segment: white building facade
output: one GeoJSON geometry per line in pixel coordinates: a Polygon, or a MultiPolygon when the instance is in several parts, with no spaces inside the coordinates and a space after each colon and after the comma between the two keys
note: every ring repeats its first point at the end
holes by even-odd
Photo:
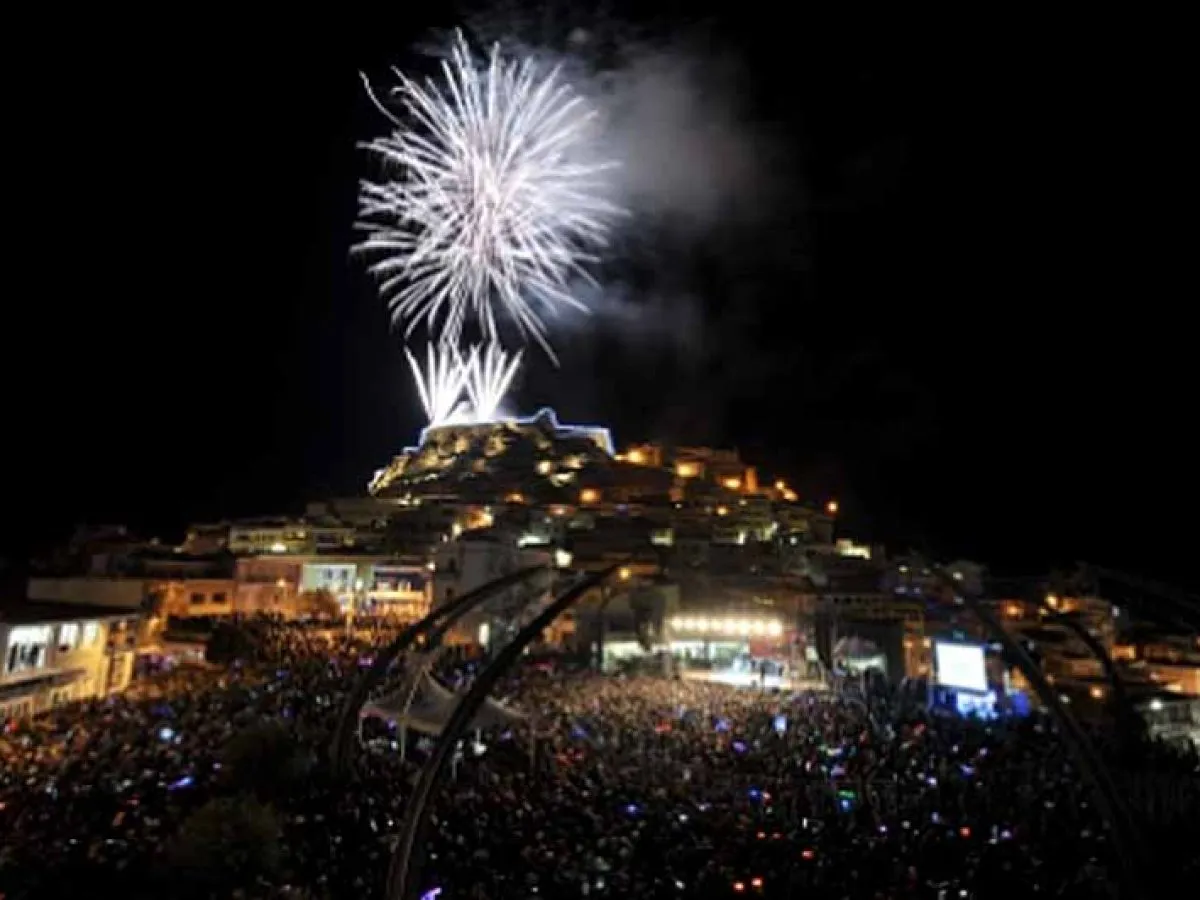
{"type": "Polygon", "coordinates": [[[0,614],[0,647],[4,651],[0,663],[0,721],[28,717],[68,703],[102,697],[123,691],[132,679],[136,650],[137,616],[128,610],[57,604],[26,603],[0,614]]]}

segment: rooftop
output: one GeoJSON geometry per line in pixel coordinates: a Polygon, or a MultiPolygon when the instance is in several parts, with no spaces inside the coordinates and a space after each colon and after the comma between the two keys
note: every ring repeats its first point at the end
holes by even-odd
{"type": "Polygon", "coordinates": [[[0,623],[21,625],[134,617],[139,614],[137,610],[126,607],[119,607],[49,601],[20,600],[0,607],[0,623]]]}

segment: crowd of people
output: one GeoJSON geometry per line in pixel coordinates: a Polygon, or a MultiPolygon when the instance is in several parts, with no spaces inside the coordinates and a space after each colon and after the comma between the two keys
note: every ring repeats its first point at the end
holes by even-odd
{"type": "MultiPolygon", "coordinates": [[[[420,878],[429,898],[707,898],[712,897],[953,898],[1117,896],[1117,862],[1113,844],[1057,734],[1042,718],[987,722],[915,712],[872,717],[863,703],[829,694],[764,691],[658,677],[614,677],[525,665],[498,692],[526,717],[518,725],[469,737],[433,810],[420,878]]],[[[391,632],[246,622],[246,656],[225,666],[174,670],[119,696],[7,726],[0,742],[0,897],[55,897],[84,888],[110,896],[381,897],[392,847],[431,738],[388,724],[367,729],[350,773],[334,777],[326,753],[346,692],[391,632]]],[[[475,663],[459,661],[441,673],[450,684],[468,679],[475,663]]],[[[1196,759],[1173,756],[1161,763],[1194,778],[1196,759]]],[[[1195,859],[1179,858],[1175,870],[1183,874],[1195,859]]]]}

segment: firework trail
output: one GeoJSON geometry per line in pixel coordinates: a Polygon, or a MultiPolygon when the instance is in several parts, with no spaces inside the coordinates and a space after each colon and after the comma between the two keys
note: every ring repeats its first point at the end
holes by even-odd
{"type": "Polygon", "coordinates": [[[427,345],[426,364],[424,371],[413,353],[405,347],[405,351],[430,426],[439,426],[450,422],[455,413],[466,382],[467,368],[460,354],[453,347],[431,343],[427,345]]]}
{"type": "Polygon", "coordinates": [[[485,348],[473,347],[465,363],[466,375],[465,388],[471,404],[473,415],[476,421],[486,422],[495,421],[499,407],[517,372],[524,351],[520,350],[513,354],[507,353],[498,343],[489,343],[485,348]]]}
{"type": "Polygon", "coordinates": [[[543,316],[560,304],[584,309],[568,290],[571,280],[589,277],[586,268],[606,242],[610,224],[622,211],[607,199],[610,164],[588,159],[597,124],[595,111],[566,82],[557,67],[544,66],[533,59],[506,60],[494,45],[485,65],[477,65],[460,31],[438,80],[416,81],[395,70],[398,83],[388,95],[401,109],[398,117],[370,94],[395,127],[391,133],[364,146],[383,163],[385,178],[361,183],[358,225],[367,235],[354,249],[366,255],[396,321],[405,322],[407,337],[422,323],[436,339],[458,346],[465,325],[470,321],[490,344],[499,341],[499,318],[510,318],[523,338],[533,337],[553,359],[543,316]]]}

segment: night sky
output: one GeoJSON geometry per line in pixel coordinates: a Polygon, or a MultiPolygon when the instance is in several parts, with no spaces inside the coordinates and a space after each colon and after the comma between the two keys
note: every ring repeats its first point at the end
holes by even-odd
{"type": "MultiPolygon", "coordinates": [[[[741,60],[744,120],[772,136],[769,202],[750,222],[736,215],[685,239],[645,222],[602,271],[622,310],[560,336],[563,367],[531,366],[518,394],[525,409],[554,404],[564,421],[607,421],[619,443],[656,438],[736,446],[765,472],[786,475],[810,498],[840,497],[849,526],[862,535],[947,556],[971,556],[1018,574],[1078,558],[1189,582],[1189,503],[1195,501],[1191,293],[1167,275],[1181,240],[1162,236],[1173,137],[1150,94],[1171,75],[1057,29],[967,22],[954,42],[914,22],[776,27],[741,3],[713,29],[741,60]]],[[[384,22],[362,12],[356,22],[305,23],[286,41],[263,22],[232,31],[214,21],[144,44],[109,19],[103,41],[86,32],[47,45],[48,72],[31,65],[15,107],[17,244],[10,243],[5,369],[9,485],[0,551],[16,558],[79,521],[122,521],[172,537],[186,521],[300,510],[307,499],[356,491],[421,425],[418,404],[383,307],[348,252],[361,157],[353,144],[381,130],[356,75],[407,61],[418,23],[384,22]]]]}

